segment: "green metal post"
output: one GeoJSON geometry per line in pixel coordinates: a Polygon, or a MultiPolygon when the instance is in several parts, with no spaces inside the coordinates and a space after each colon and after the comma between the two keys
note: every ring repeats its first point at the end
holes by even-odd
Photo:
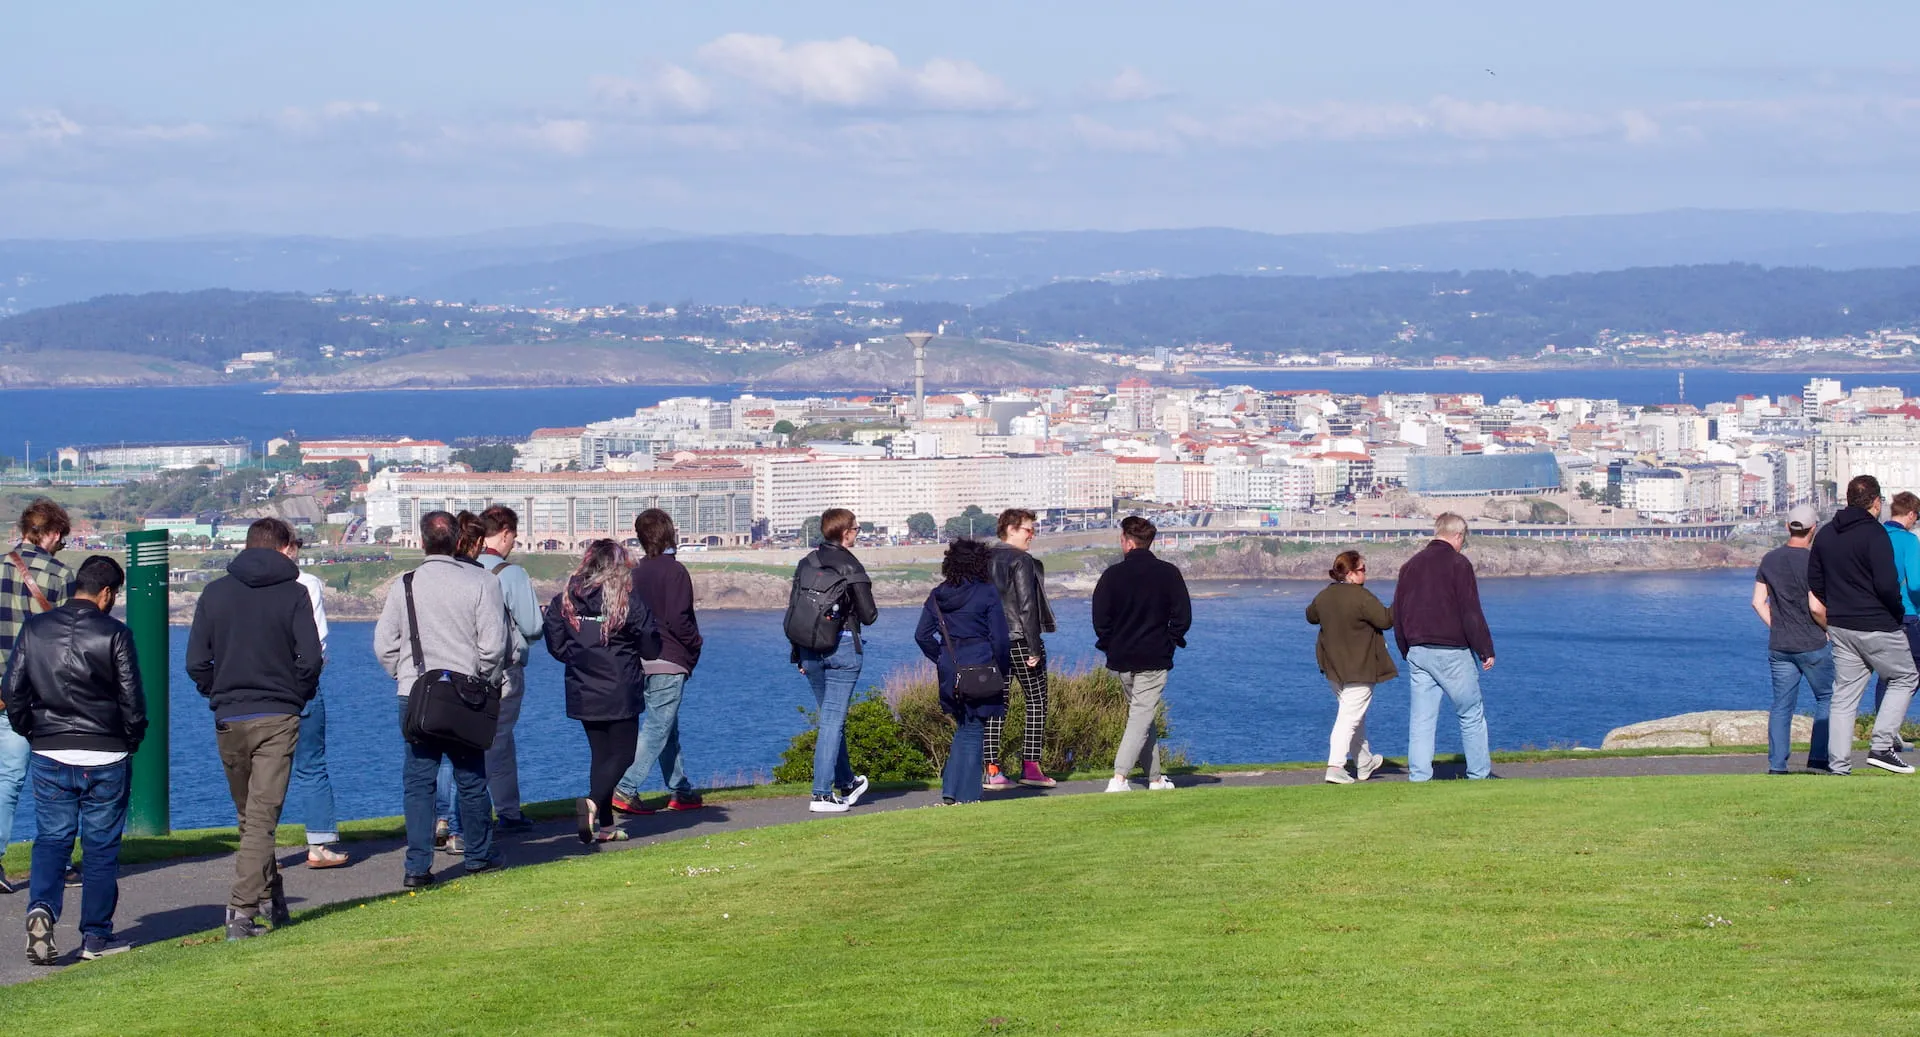
{"type": "Polygon", "coordinates": [[[126,536],[128,548],[126,614],[142,679],[149,725],[140,749],[133,758],[131,795],[126,830],[129,835],[156,836],[170,833],[169,724],[169,686],[170,660],[168,590],[169,564],[168,530],[130,531],[126,536]]]}

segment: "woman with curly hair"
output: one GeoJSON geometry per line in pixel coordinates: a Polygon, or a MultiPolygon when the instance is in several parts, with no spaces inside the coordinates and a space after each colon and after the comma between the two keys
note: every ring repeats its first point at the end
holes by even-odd
{"type": "Polygon", "coordinates": [[[1382,632],[1393,627],[1392,611],[1365,587],[1367,568],[1364,558],[1356,551],[1345,551],[1337,555],[1329,575],[1332,583],[1318,594],[1305,611],[1307,621],[1320,627],[1316,649],[1319,668],[1328,681],[1339,705],[1331,735],[1325,782],[1342,785],[1367,780],[1385,760],[1373,752],[1366,738],[1365,717],[1375,685],[1395,678],[1398,672],[1386,648],[1382,632]],[[1346,773],[1347,757],[1352,756],[1356,774],[1346,773]]]}
{"type": "Polygon", "coordinates": [[[991,576],[990,549],[980,541],[960,538],[951,544],[942,562],[943,582],[928,594],[915,634],[915,642],[937,668],[941,708],[956,721],[956,729],[943,772],[943,803],[979,801],[982,792],[984,724],[987,717],[1004,717],[1006,709],[1005,678],[1012,668],[1011,645],[1004,610],[991,576]],[[960,668],[985,665],[996,667],[999,675],[987,698],[963,698],[960,668]]]}
{"type": "Polygon", "coordinates": [[[643,703],[644,660],[659,658],[662,643],[653,616],[634,584],[626,549],[611,539],[592,541],[564,590],[551,601],[545,617],[545,640],[551,655],[565,666],[565,712],[583,726],[590,749],[590,795],[576,801],[577,834],[582,843],[617,841],[628,837],[615,823],[611,800],[618,782],[633,761],[643,703]]]}

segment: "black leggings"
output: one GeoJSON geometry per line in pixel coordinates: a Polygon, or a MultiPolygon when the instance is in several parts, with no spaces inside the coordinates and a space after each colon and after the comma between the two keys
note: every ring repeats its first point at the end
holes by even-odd
{"type": "Polygon", "coordinates": [[[611,799],[619,781],[632,764],[636,753],[639,719],[635,717],[609,721],[581,721],[590,747],[590,796],[595,806],[597,823],[602,827],[613,826],[615,819],[611,799]]]}

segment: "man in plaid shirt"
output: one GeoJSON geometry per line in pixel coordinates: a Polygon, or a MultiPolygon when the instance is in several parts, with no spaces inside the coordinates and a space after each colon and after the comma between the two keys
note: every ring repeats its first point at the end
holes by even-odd
{"type": "MultiPolygon", "coordinates": [[[[29,615],[49,611],[65,602],[72,595],[74,572],[56,557],[72,527],[67,512],[56,502],[43,498],[32,503],[21,515],[18,527],[20,541],[0,562],[0,674],[11,662],[15,643],[29,615]]],[[[29,743],[0,719],[0,848],[11,838],[15,811],[25,780],[30,754],[29,743]]],[[[12,893],[18,883],[11,883],[0,869],[0,893],[12,893]]],[[[0,717],[4,719],[4,706],[0,703],[0,717]]]]}

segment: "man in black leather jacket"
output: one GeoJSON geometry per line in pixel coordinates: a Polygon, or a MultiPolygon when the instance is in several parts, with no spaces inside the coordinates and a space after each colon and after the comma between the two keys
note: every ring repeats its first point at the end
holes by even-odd
{"type": "Polygon", "coordinates": [[[63,907],[65,874],[77,834],[82,847],[82,958],[91,959],[128,948],[112,936],[119,851],[129,798],[130,755],[138,748],[147,728],[146,708],[130,630],[110,615],[125,574],[114,558],[96,554],[79,567],[72,596],[58,608],[26,619],[0,688],[12,729],[30,742],[37,833],[32,852],[29,909],[26,916],[27,956],[34,965],[55,965],[58,956],[52,932],[63,907]]]}
{"type": "MultiPolygon", "coordinates": [[[[1057,784],[1040,769],[1048,704],[1048,663],[1042,635],[1055,631],[1055,621],[1045,594],[1043,563],[1029,552],[1036,533],[1036,514],[1030,510],[1011,507],[1000,514],[996,530],[1000,541],[991,552],[991,574],[1002,601],[1011,636],[1013,664],[1007,690],[1010,702],[1015,679],[1024,690],[1021,785],[1049,788],[1057,784]]],[[[1004,716],[985,720],[985,789],[992,790],[1010,788],[1013,783],[999,765],[1004,716]]]]}

